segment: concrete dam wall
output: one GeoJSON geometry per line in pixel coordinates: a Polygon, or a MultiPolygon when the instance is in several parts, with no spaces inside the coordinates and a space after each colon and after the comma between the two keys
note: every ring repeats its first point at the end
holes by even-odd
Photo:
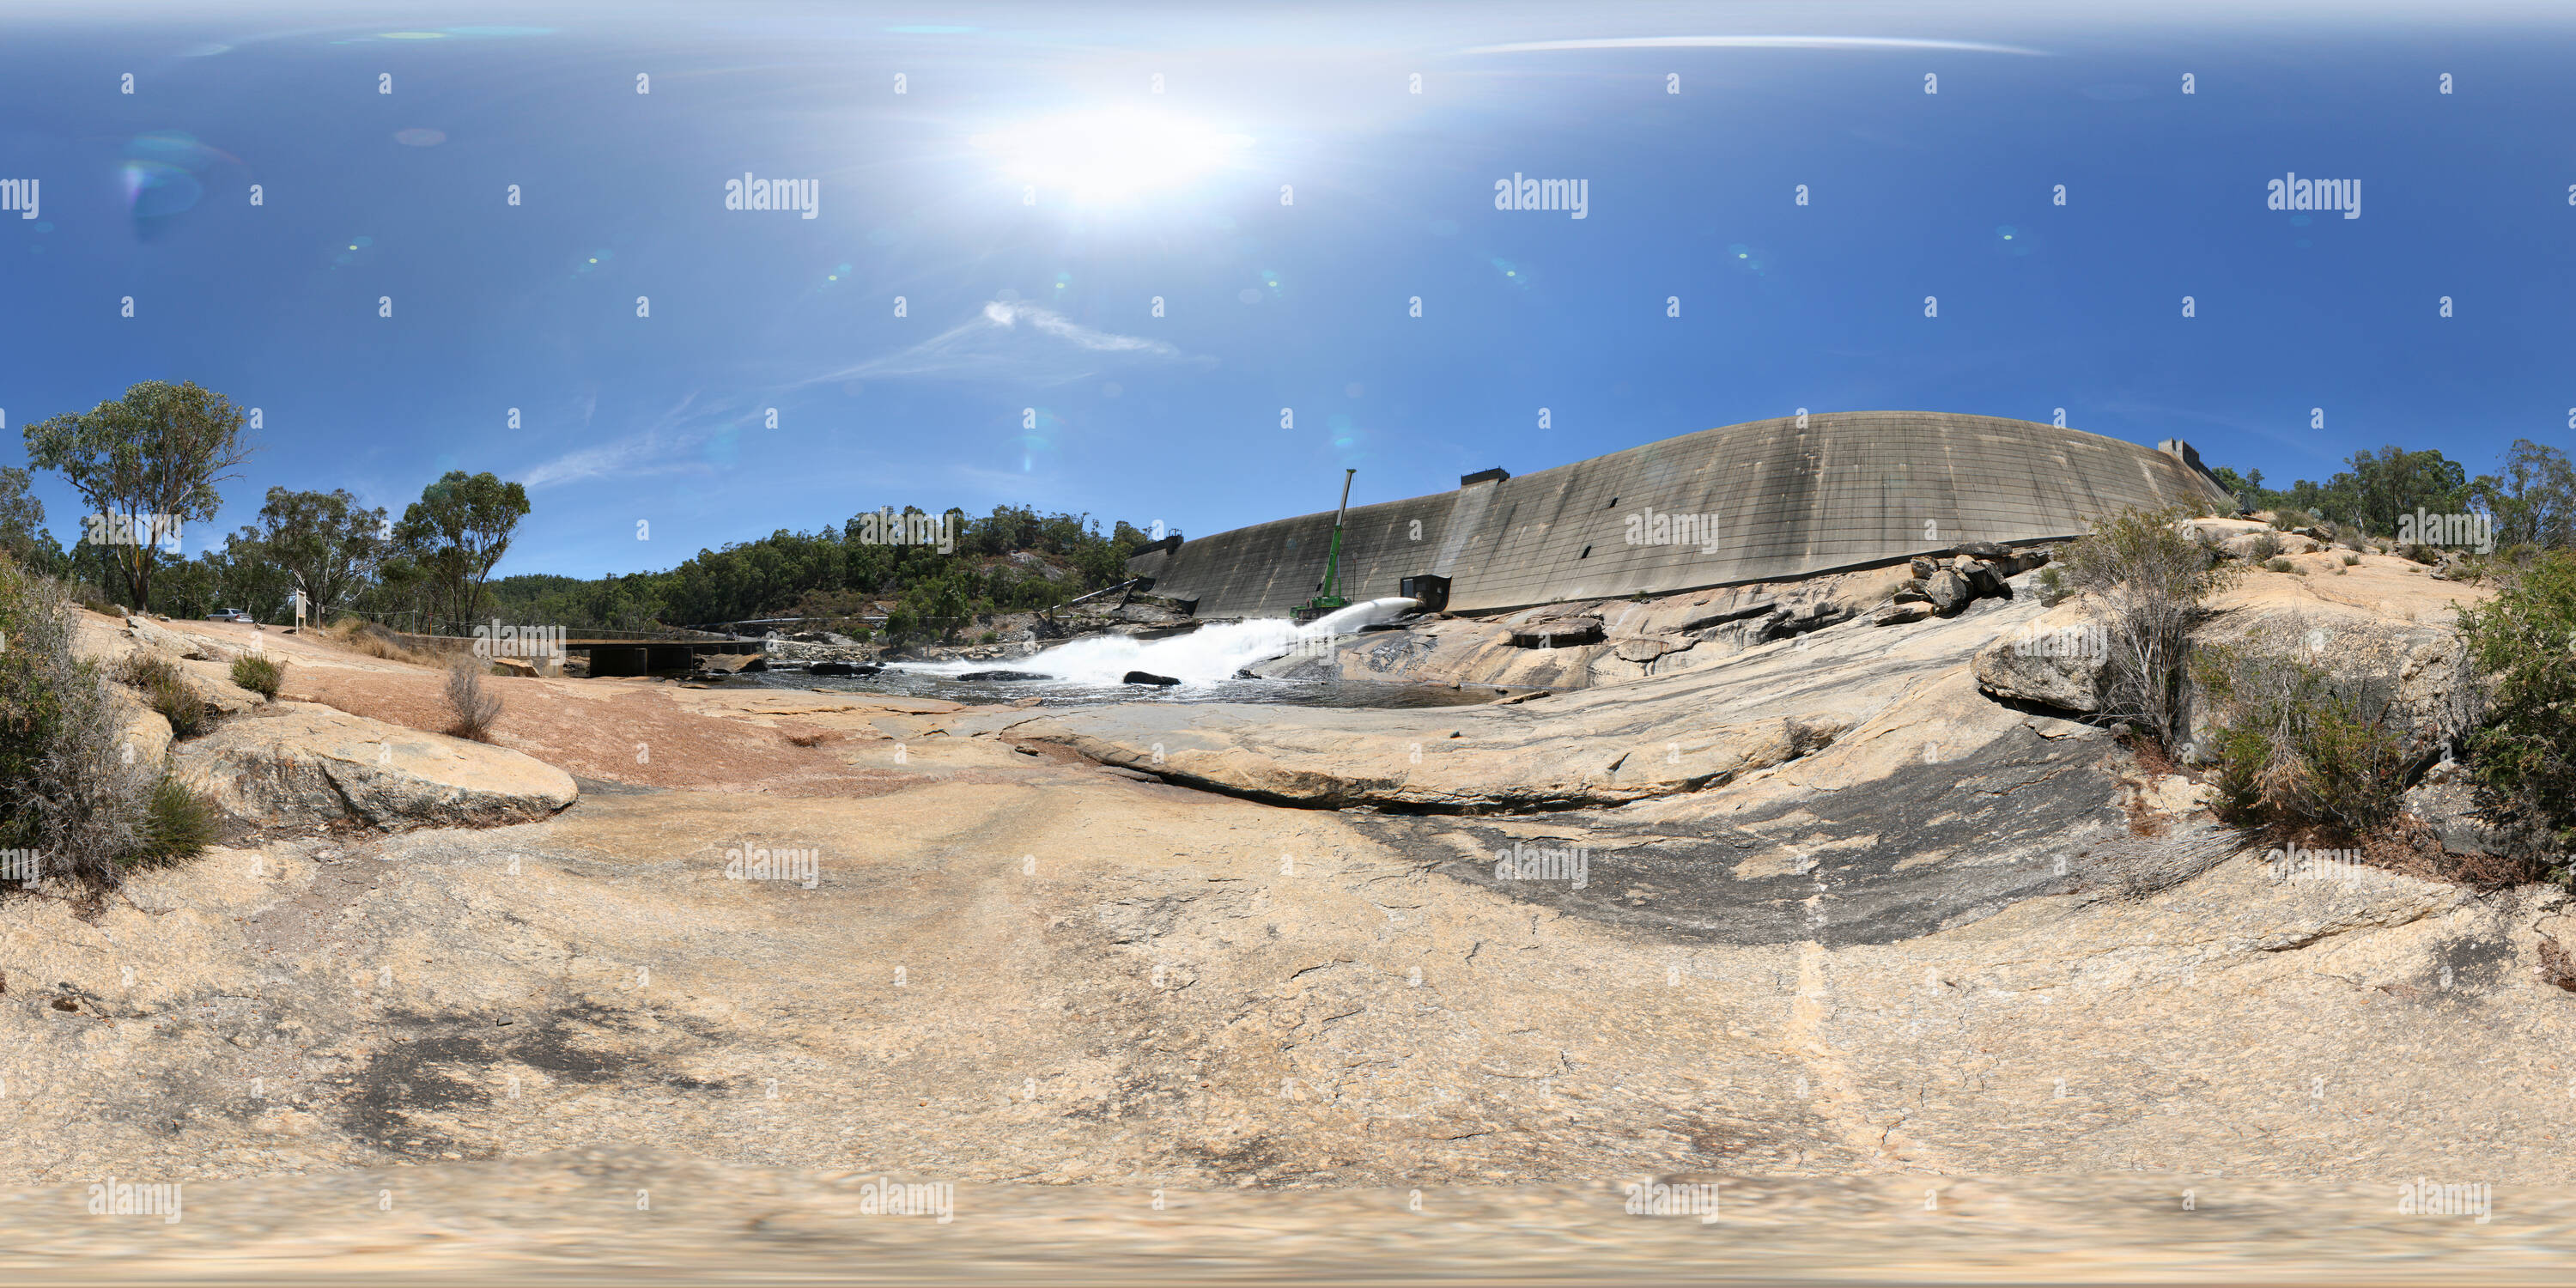
{"type": "MultiPolygon", "coordinates": [[[[2234,506],[2188,445],[2173,440],[2157,451],[2103,436],[2019,420],[1929,412],[1871,411],[1766,420],[1706,430],[1516,477],[1485,479],[1442,494],[1352,508],[1346,517],[1339,592],[1353,602],[1396,594],[1401,577],[1426,574],[1451,578],[1450,611],[1485,612],[1558,601],[1666,593],[1753,581],[1781,580],[1898,559],[1972,541],[2011,542],[2081,535],[2092,520],[2132,506],[2234,506]]],[[[1155,577],[1155,593],[1196,600],[1200,617],[1279,616],[1318,593],[1335,517],[1327,510],[1190,539],[1131,559],[1130,574],[1155,577]]],[[[1317,479],[1319,494],[1339,480],[1317,479]]]]}

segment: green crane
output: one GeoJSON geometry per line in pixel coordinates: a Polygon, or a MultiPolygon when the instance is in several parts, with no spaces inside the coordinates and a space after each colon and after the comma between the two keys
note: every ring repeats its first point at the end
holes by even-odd
{"type": "Polygon", "coordinates": [[[1326,573],[1318,595],[1306,603],[1291,610],[1292,619],[1302,622],[1310,621],[1328,612],[1348,607],[1351,601],[1337,593],[1338,557],[1350,488],[1357,469],[1348,467],[1329,547],[1326,573]]]}

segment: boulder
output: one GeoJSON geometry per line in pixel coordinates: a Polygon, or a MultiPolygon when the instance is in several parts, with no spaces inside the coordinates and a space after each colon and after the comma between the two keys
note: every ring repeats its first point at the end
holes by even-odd
{"type": "Polygon", "coordinates": [[[1998,697],[2032,702],[2067,711],[2090,713],[2102,710],[2109,671],[2108,637],[2102,623],[2076,601],[2056,606],[2029,623],[1993,640],[1975,654],[1972,665],[1980,688],[1998,697]]]}
{"type": "Polygon", "coordinates": [[[2509,851],[2509,839],[2488,828],[2477,812],[2478,801],[2465,767],[2446,759],[2433,766],[2403,797],[2406,810],[2431,829],[2445,850],[2455,853],[2493,855],[2509,851]]]}
{"type": "Polygon", "coordinates": [[[1511,644],[1523,648],[1557,648],[1600,643],[1604,637],[1604,623],[1597,615],[1543,619],[1516,626],[1511,629],[1511,644]]]}
{"type": "Polygon", "coordinates": [[[1894,603],[1877,611],[1870,619],[1873,625],[1882,626],[1912,623],[1932,617],[1934,613],[1930,603],[1919,599],[1894,603]]]}
{"type": "Polygon", "coordinates": [[[526,678],[535,678],[540,672],[536,664],[530,660],[518,658],[495,658],[490,660],[494,672],[505,675],[526,678]]]}
{"type": "Polygon", "coordinates": [[[1969,582],[1954,569],[1941,568],[1925,581],[1924,593],[1936,614],[1946,617],[1955,614],[1973,598],[1969,582]]]}
{"type": "Polygon", "coordinates": [[[822,676],[862,676],[873,675],[882,670],[881,666],[873,664],[858,664],[842,661],[820,661],[812,664],[807,668],[808,674],[822,676]]]}
{"type": "Polygon", "coordinates": [[[700,654],[695,660],[700,671],[718,674],[736,674],[765,672],[769,667],[766,658],[759,654],[700,654]]]}
{"type": "Polygon", "coordinates": [[[133,761],[137,763],[157,764],[162,760],[173,738],[172,726],[161,714],[145,706],[131,690],[119,685],[110,687],[110,691],[123,717],[123,726],[118,735],[119,741],[131,750],[133,761]]]}
{"type": "Polygon", "coordinates": [[[1131,670],[1122,677],[1122,683],[1163,687],[1175,686],[1181,683],[1177,678],[1160,676],[1138,670],[1131,670]]]}
{"type": "Polygon", "coordinates": [[[231,682],[229,662],[181,660],[176,665],[181,678],[204,702],[208,708],[223,716],[241,715],[261,706],[268,700],[231,682]]]}
{"type": "Polygon", "coordinates": [[[286,702],[260,717],[226,722],[173,755],[174,771],[213,797],[229,814],[258,823],[313,824],[351,818],[385,830],[520,823],[546,818],[571,804],[578,790],[568,773],[516,751],[376,721],[317,704],[286,702]]]}
{"type": "MultiPolygon", "coordinates": [[[[2406,733],[2420,762],[2428,764],[2469,724],[2470,695],[2461,665],[2463,643],[2455,630],[2444,624],[2395,619],[2343,604],[2323,603],[2294,606],[2251,605],[2226,612],[2193,634],[2195,649],[2224,649],[2248,655],[2289,655],[2329,673],[2338,689],[2358,698],[2367,712],[2386,706],[2388,718],[2406,733]]],[[[2196,725],[2206,723],[2217,705],[2196,691],[2193,704],[2196,725]]]]}
{"type": "Polygon", "coordinates": [[[141,616],[127,616],[125,633],[138,643],[178,658],[197,661],[215,661],[228,662],[238,655],[239,650],[216,644],[201,637],[174,631],[141,616]]]}
{"type": "Polygon", "coordinates": [[[2208,543],[2222,543],[2239,537],[2273,530],[2268,522],[2253,519],[2213,518],[2183,519],[2176,524],[2176,529],[2189,537],[2208,543]]]}
{"type": "Polygon", "coordinates": [[[986,670],[960,674],[954,678],[963,681],[976,681],[997,682],[1043,680],[1053,678],[1040,673],[1009,670],[986,670]]]}
{"type": "Polygon", "coordinates": [[[1006,558],[1021,573],[1033,573],[1050,581],[1060,581],[1072,575],[1069,571],[1052,565],[1036,552],[1024,550],[1015,552],[1006,558]]]}

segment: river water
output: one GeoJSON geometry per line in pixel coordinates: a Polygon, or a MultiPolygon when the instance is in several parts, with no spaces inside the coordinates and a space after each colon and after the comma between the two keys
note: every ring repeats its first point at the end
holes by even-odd
{"type": "Polygon", "coordinates": [[[1344,707],[1412,707],[1480,704],[1499,696],[1494,688],[1377,684],[1353,680],[1295,681],[1235,678],[1241,669],[1301,649],[1330,649],[1334,637],[1400,617],[1417,605],[1413,599],[1390,597],[1356,604],[1302,626],[1279,618],[1210,624],[1183,635],[1152,640],[1119,635],[1089,635],[1023,658],[895,663],[873,676],[812,676],[799,671],[759,672],[725,683],[780,688],[881,693],[981,704],[1005,703],[1035,695],[1052,707],[1134,701],[1232,702],[1344,707]],[[1169,689],[1125,684],[1122,677],[1134,670],[1181,680],[1169,689]],[[995,670],[1044,676],[1036,680],[967,680],[961,676],[995,670]]]}

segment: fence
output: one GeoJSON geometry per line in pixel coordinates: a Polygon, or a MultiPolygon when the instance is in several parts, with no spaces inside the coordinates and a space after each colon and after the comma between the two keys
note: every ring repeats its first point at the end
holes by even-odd
{"type": "MultiPolygon", "coordinates": [[[[440,634],[435,628],[440,624],[420,609],[379,612],[333,609],[332,622],[352,618],[371,623],[408,641],[428,641],[439,645],[470,641],[471,635],[440,634]]],[[[568,639],[610,641],[661,642],[693,640],[732,640],[740,638],[731,634],[673,627],[647,631],[566,627],[565,634],[568,639]]],[[[504,621],[504,625],[523,626],[543,624],[504,621]]],[[[468,626],[489,623],[489,617],[468,626]]],[[[317,628],[327,624],[316,621],[317,628]]]]}

